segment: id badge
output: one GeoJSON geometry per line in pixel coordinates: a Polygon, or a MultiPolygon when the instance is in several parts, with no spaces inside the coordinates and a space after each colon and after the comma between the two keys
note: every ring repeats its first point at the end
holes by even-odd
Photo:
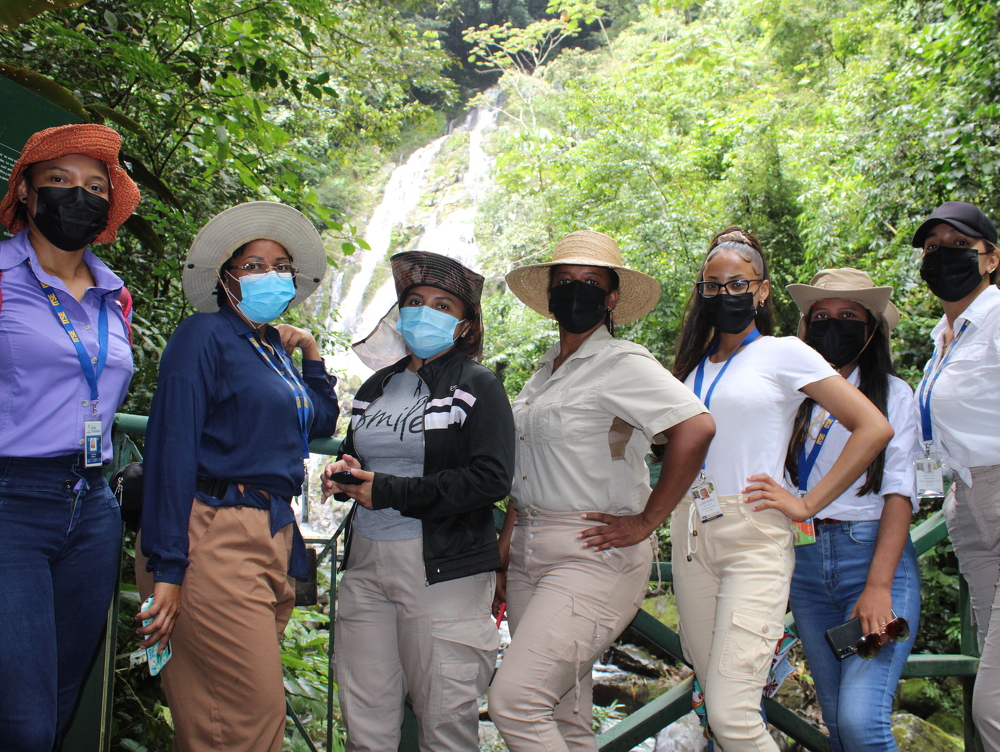
{"type": "Polygon", "coordinates": [[[801,521],[792,521],[794,538],[793,546],[801,546],[815,544],[816,540],[815,531],[814,518],[810,516],[807,520],[801,521]]]}
{"type": "Polygon", "coordinates": [[[916,480],[917,496],[921,498],[939,498],[944,496],[943,465],[943,459],[938,455],[931,454],[914,460],[914,465],[916,480]]]}
{"type": "Polygon", "coordinates": [[[697,508],[702,524],[719,518],[723,516],[723,512],[716,495],[713,481],[703,477],[699,482],[692,486],[690,490],[691,497],[697,508]]]}
{"type": "Polygon", "coordinates": [[[103,426],[100,420],[84,421],[84,441],[85,467],[97,467],[102,465],[102,454],[103,426]]]}

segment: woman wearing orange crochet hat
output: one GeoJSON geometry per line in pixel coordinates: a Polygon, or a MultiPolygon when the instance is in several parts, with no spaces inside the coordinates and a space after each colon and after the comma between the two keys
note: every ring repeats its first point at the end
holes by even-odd
{"type": "Polygon", "coordinates": [[[84,673],[98,646],[120,565],[121,519],[117,501],[102,474],[102,466],[112,460],[111,429],[115,411],[124,398],[133,369],[127,308],[123,306],[123,281],[86,248],[89,244],[110,242],[139,202],[139,190],[118,164],[119,137],[114,130],[98,124],[55,126],[30,137],[11,173],[7,193],[0,204],[0,222],[15,236],[0,243],[0,580],[3,584],[0,612],[0,733],[5,751],[52,750],[77,700],[84,673]]]}

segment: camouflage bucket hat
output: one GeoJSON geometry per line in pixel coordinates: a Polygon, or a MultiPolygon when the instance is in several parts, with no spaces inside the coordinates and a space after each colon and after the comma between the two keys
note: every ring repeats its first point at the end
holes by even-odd
{"type": "Polygon", "coordinates": [[[436,287],[458,296],[471,312],[478,316],[481,312],[481,298],[484,281],[483,276],[469,269],[456,260],[446,256],[430,252],[413,250],[396,254],[390,258],[395,285],[397,300],[401,301],[412,287],[424,285],[436,287]]]}

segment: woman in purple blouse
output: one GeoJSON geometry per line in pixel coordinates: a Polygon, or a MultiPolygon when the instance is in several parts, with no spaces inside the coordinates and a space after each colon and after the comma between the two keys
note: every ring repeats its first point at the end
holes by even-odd
{"type": "Polygon", "coordinates": [[[118,163],[120,137],[103,125],[85,124],[49,128],[31,136],[10,174],[7,193],[0,204],[0,222],[15,236],[0,243],[0,741],[4,751],[53,750],[74,708],[85,671],[99,644],[119,569],[121,522],[118,504],[101,471],[112,458],[111,428],[115,412],[124,398],[133,368],[123,282],[86,247],[93,243],[109,243],[139,202],[139,190],[118,163]]]}

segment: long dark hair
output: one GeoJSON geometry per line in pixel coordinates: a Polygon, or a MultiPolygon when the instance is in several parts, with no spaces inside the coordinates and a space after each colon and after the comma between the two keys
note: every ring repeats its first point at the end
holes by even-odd
{"type": "MultiPolygon", "coordinates": [[[[716,341],[719,334],[715,329],[701,314],[703,299],[695,286],[688,301],[673,371],[674,375],[681,381],[685,380],[716,341]]],[[[730,226],[716,234],[709,244],[697,281],[703,281],[706,265],[713,256],[724,251],[734,252],[752,265],[761,283],[770,279],[765,255],[759,241],[749,232],[737,226],[730,226]]],[[[772,335],[774,330],[773,297],[769,295],[757,310],[755,322],[758,329],[762,335],[772,335]]]]}
{"type": "MultiPolygon", "coordinates": [[[[895,375],[888,336],[884,328],[868,310],[868,326],[875,327],[868,344],[861,353],[859,359],[859,389],[886,417],[891,375],[895,375]]],[[[815,402],[808,397],[801,405],[797,414],[785,461],[785,470],[796,487],[799,481],[798,460],[800,450],[805,443],[815,402]]],[[[880,493],[885,465],[885,448],[883,448],[867,468],[865,482],[856,494],[861,497],[871,493],[880,493]]],[[[808,313],[805,317],[806,333],[810,322],[808,313]]]]}

